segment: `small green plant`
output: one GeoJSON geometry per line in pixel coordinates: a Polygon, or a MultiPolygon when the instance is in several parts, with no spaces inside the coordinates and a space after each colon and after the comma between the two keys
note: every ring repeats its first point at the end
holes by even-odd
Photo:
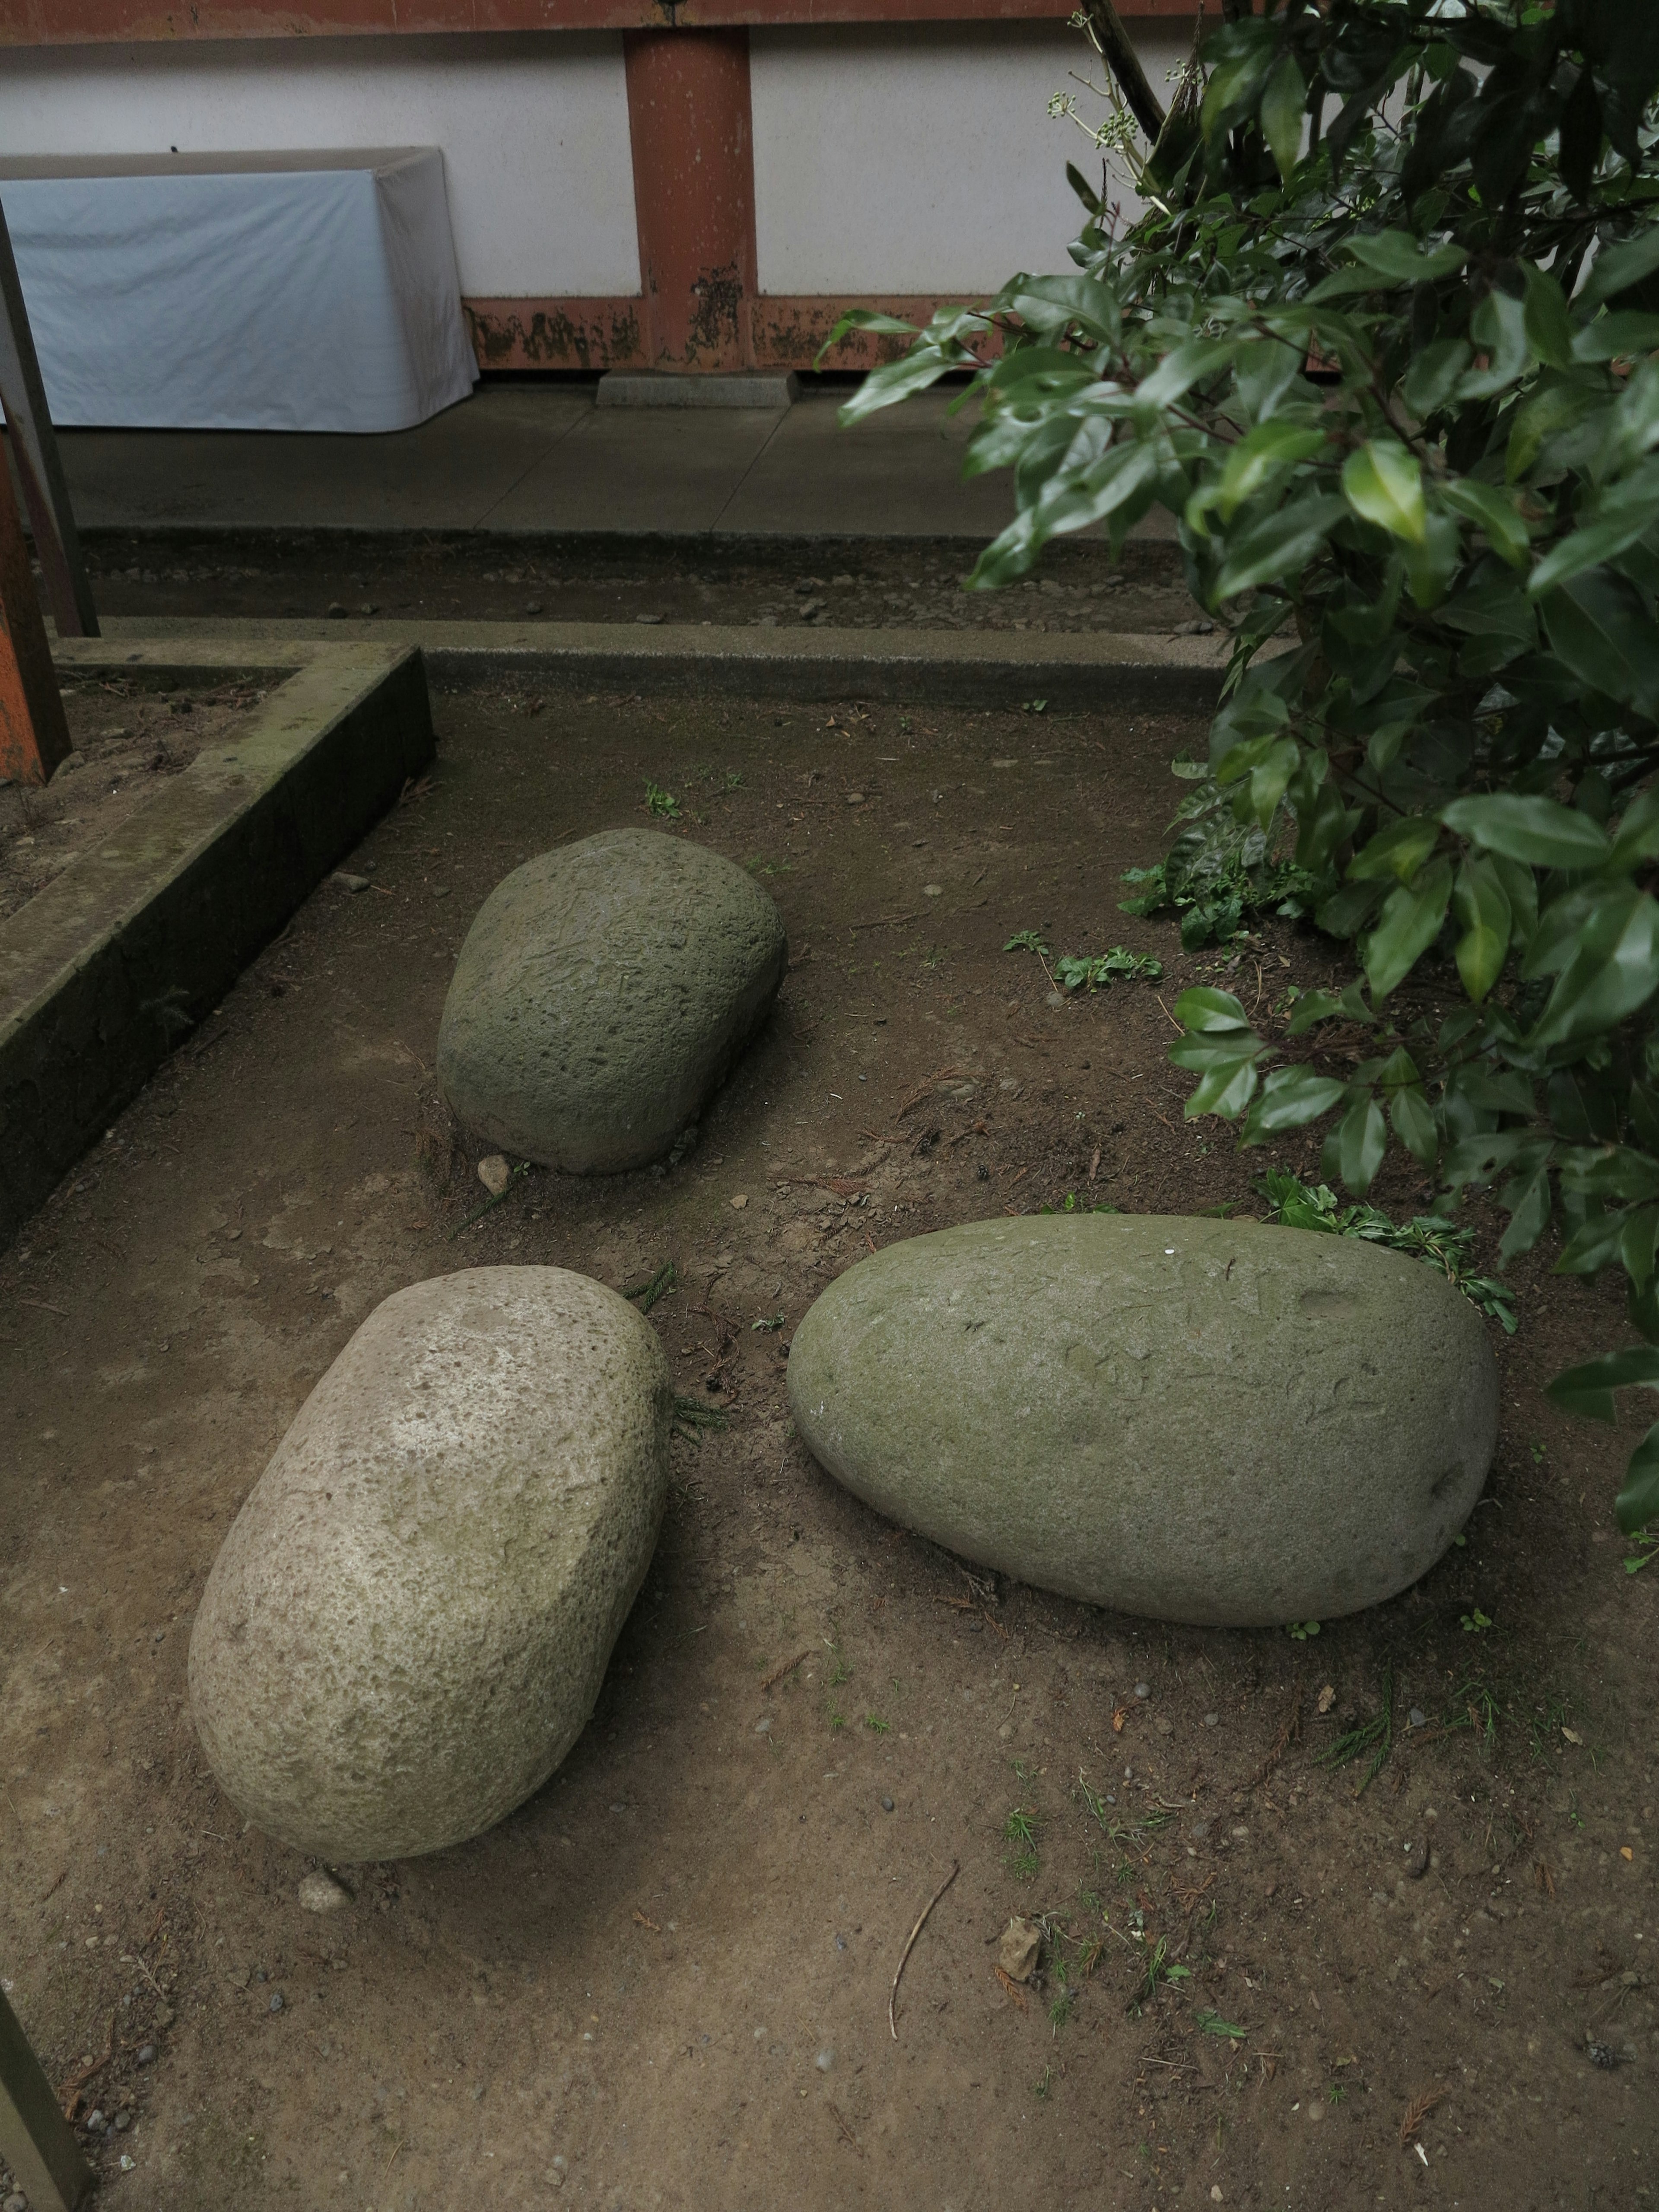
{"type": "Polygon", "coordinates": [[[1045,1203],[1037,1211],[1045,1215],[1079,1213],[1100,1214],[1117,1214],[1121,1210],[1114,1206],[1103,1203],[1086,1207],[1080,1205],[1075,1192],[1067,1192],[1058,1207],[1045,1203]]]}
{"type": "Polygon", "coordinates": [[[1041,714],[1047,711],[1048,702],[1046,699],[1037,698],[1022,703],[1020,712],[1028,714],[1041,714]]]}
{"type": "Polygon", "coordinates": [[[742,787],[744,780],[740,771],[727,771],[726,781],[726,788],[730,792],[742,787]]]}
{"type": "Polygon", "coordinates": [[[1338,2106],[1345,2102],[1347,2095],[1346,2085],[1339,2080],[1334,2080],[1328,2085],[1326,2094],[1328,2103],[1333,2106],[1338,2106]]]}
{"type": "Polygon", "coordinates": [[[1354,1795],[1363,1795],[1387,1760],[1393,1747],[1395,1694],[1393,1668],[1383,1669],[1381,1711],[1369,1720],[1341,1735],[1313,1763],[1333,1768],[1343,1766],[1371,1752],[1370,1763],[1354,1795]]]}
{"type": "Polygon", "coordinates": [[[1161,1986],[1190,1978],[1191,1970],[1183,1964],[1171,1961],[1169,1956],[1168,1937],[1160,1936],[1147,1958],[1140,1978],[1131,1994],[1126,2008],[1137,2015],[1161,1986]]]}
{"type": "Polygon", "coordinates": [[[828,1678],[827,1686],[831,1688],[838,1687],[851,1679],[853,1671],[837,1652],[835,1656],[835,1664],[828,1678]]]}
{"type": "Polygon", "coordinates": [[[1006,942],[1003,947],[1004,951],[1025,951],[1045,961],[1051,957],[1051,949],[1037,930],[1029,928],[1017,933],[1006,942]]]}
{"type": "Polygon", "coordinates": [[[672,1425],[675,1431],[701,1447],[703,1431],[722,1431],[730,1425],[726,1413],[694,1396],[677,1395],[673,1404],[672,1425]]]}
{"type": "Polygon", "coordinates": [[[1120,902],[1121,910],[1143,918],[1172,908],[1179,914],[1182,949],[1193,952],[1211,943],[1225,946],[1247,930],[1250,916],[1268,910],[1294,920],[1311,915],[1322,889],[1320,879],[1286,857],[1273,857],[1282,840],[1294,843],[1295,828],[1281,808],[1265,830],[1254,820],[1242,824],[1232,811],[1232,793],[1189,761],[1171,763],[1172,774],[1197,786],[1178,805],[1170,828],[1174,839],[1164,859],[1149,867],[1125,870],[1121,879],[1135,895],[1120,902]]]}
{"type": "Polygon", "coordinates": [[[1635,1575],[1651,1564],[1656,1556],[1659,1556],[1659,1525],[1638,1533],[1634,1540],[1638,1549],[1624,1558],[1623,1565],[1627,1575],[1635,1575]]]}
{"type": "Polygon", "coordinates": [[[1035,1876],[1040,1864],[1037,1843],[1040,1824],[1036,1815],[1025,1808],[1016,1807],[1010,1812],[1003,1829],[1003,1838],[1015,1848],[1004,1862],[1018,1880],[1030,1880],[1035,1876]]]}
{"type": "Polygon", "coordinates": [[[1321,1624],[1316,1620],[1289,1622],[1286,1626],[1286,1632],[1294,1641],[1304,1642],[1319,1635],[1321,1632],[1321,1624]]]}
{"type": "Polygon", "coordinates": [[[868,1730],[878,1733],[890,1733],[890,1723],[873,1713],[866,1713],[864,1718],[864,1726],[868,1730]]]}
{"type": "Polygon", "coordinates": [[[1150,956],[1132,953],[1120,945],[1097,956],[1062,955],[1054,964],[1055,983],[1069,993],[1082,988],[1091,992],[1119,981],[1158,981],[1164,975],[1162,963],[1150,956]]]}
{"type": "Polygon", "coordinates": [[[1362,1201],[1340,1206],[1328,1185],[1309,1186],[1289,1170],[1270,1170],[1254,1187],[1269,1202],[1268,1221],[1290,1227],[1358,1237],[1415,1257],[1439,1271],[1480,1310],[1513,1335],[1517,1326],[1510,1291],[1498,1280],[1474,1272],[1471,1255],[1474,1231],[1455,1228],[1438,1215],[1419,1216],[1404,1224],[1396,1224],[1389,1215],[1362,1201]]]}
{"type": "Polygon", "coordinates": [[[1052,2064],[1046,2064],[1034,2086],[1034,2094],[1038,2100],[1046,2101],[1051,2094],[1053,2074],[1052,2064]]]}
{"type": "Polygon", "coordinates": [[[646,797],[645,803],[647,812],[653,817],[678,820],[680,817],[681,810],[679,801],[673,794],[648,778],[645,786],[646,797]]]}
{"type": "Polygon", "coordinates": [[[750,1323],[751,1332],[775,1333],[782,1329],[785,1324],[785,1314],[781,1309],[775,1316],[760,1317],[750,1323]]]}
{"type": "Polygon", "coordinates": [[[1477,1606],[1471,1613],[1465,1613],[1460,1616],[1460,1625],[1465,1633],[1483,1634],[1493,1628],[1493,1620],[1477,1606]]]}
{"type": "Polygon", "coordinates": [[[641,1313],[648,1313],[656,1303],[676,1287],[678,1279],[675,1264],[671,1260],[653,1276],[623,1291],[623,1294],[629,1301],[637,1301],[641,1313]]]}
{"type": "Polygon", "coordinates": [[[1534,1438],[1528,1444],[1534,1465],[1542,1465],[1546,1456],[1546,1450],[1542,1443],[1534,1438]]]}
{"type": "Polygon", "coordinates": [[[829,1726],[832,1731],[845,1729],[847,1725],[846,1717],[838,1711],[832,1710],[829,1717],[829,1726]]]}
{"type": "Polygon", "coordinates": [[[1214,2010],[1200,2009],[1194,2015],[1195,2024],[1201,2032],[1237,2041],[1243,2039],[1249,2032],[1243,2027],[1226,2022],[1214,2010]]]}

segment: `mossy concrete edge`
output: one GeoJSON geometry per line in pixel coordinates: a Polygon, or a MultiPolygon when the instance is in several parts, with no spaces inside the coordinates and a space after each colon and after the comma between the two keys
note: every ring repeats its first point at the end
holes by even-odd
{"type": "Polygon", "coordinates": [[[310,892],[433,756],[434,744],[424,665],[418,651],[402,642],[273,641],[228,629],[148,642],[119,636],[58,642],[53,655],[61,675],[114,673],[189,681],[266,674],[277,681],[234,732],[146,799],[113,836],[80,855],[0,929],[0,1240],[10,1237],[310,892]]]}

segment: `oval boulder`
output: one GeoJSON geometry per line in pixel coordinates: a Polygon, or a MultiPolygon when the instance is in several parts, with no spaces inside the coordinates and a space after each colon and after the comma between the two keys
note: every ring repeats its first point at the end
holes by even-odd
{"type": "Polygon", "coordinates": [[[804,1316],[791,1345],[787,1392],[800,1435],[825,1468],[876,1510],[966,1558],[1048,1589],[1130,1613],[1195,1624],[1262,1626],[1337,1617],[1383,1600],[1411,1583],[1438,1558],[1474,1505],[1490,1463],[1498,1421],[1496,1365],[1481,1319],[1444,1278],[1417,1261],[1358,1241],[1255,1223],[1093,1214],[983,1221],[891,1245],[841,1275],[804,1316]]]}
{"type": "Polygon", "coordinates": [[[564,1757],[592,1713],[611,1650],[647,1571],[665,1502],[672,1384],[654,1331],[615,1291],[562,1268],[477,1268],[412,1285],[386,1300],[365,1321],[311,1394],[232,1526],[210,1571],[191,1634],[188,1672],[191,1713],[214,1774],[248,1820],[270,1837],[334,1863],[398,1858],[453,1845],[489,1827],[536,1790],[564,1757]]]}
{"type": "Polygon", "coordinates": [[[704,847],[656,832],[627,828],[600,833],[524,864],[503,880],[482,907],[463,945],[441,1017],[436,1063],[444,1095],[463,1124],[509,1153],[573,1173],[619,1172],[660,1157],[707,1103],[769,1008],[787,965],[787,939],[775,904],[740,866],[704,847]]]}

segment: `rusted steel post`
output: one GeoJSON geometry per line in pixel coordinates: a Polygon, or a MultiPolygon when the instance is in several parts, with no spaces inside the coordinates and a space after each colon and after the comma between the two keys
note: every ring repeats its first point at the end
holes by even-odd
{"type": "Polygon", "coordinates": [[[71,750],[71,744],[24,537],[7,471],[0,465],[0,775],[19,782],[44,784],[71,750]]]}
{"type": "Polygon", "coordinates": [[[758,284],[748,33],[738,28],[641,30],[625,33],[623,41],[647,360],[653,368],[695,371],[747,369],[755,366],[751,316],[758,284]]]}
{"type": "Polygon", "coordinates": [[[0,404],[46,583],[49,606],[60,636],[100,635],[92,593],[80,550],[76,530],[3,212],[0,210],[0,404]]]}
{"type": "Polygon", "coordinates": [[[46,2076],[3,1993],[0,1991],[0,2157],[10,2168],[33,2212],[70,2212],[81,2201],[92,2179],[90,2170],[58,2106],[46,2076]]]}

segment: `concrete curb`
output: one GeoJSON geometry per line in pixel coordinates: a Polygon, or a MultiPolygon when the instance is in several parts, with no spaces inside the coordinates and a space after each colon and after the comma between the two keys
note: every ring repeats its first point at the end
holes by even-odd
{"type": "Polygon", "coordinates": [[[671,624],[650,625],[457,620],[230,620],[206,622],[159,617],[127,617],[106,622],[106,645],[137,644],[158,651],[173,637],[234,637],[246,647],[257,640],[283,649],[297,641],[379,641],[419,647],[432,678],[451,685],[564,677],[609,690],[820,701],[849,697],[896,702],[1019,705],[1038,695],[1054,709],[1214,711],[1230,647],[1228,639],[1102,632],[1060,634],[671,624]]]}
{"type": "Polygon", "coordinates": [[[143,803],[112,836],[74,860],[0,929],[0,1238],[9,1236],[145,1082],[182,1032],[199,1020],[301,902],[434,754],[434,735],[421,656],[403,643],[252,640],[240,625],[207,637],[178,624],[176,635],[154,646],[127,638],[59,641],[53,653],[60,671],[143,672],[158,681],[264,673],[281,679],[228,742],[211,748],[143,803]]]}

